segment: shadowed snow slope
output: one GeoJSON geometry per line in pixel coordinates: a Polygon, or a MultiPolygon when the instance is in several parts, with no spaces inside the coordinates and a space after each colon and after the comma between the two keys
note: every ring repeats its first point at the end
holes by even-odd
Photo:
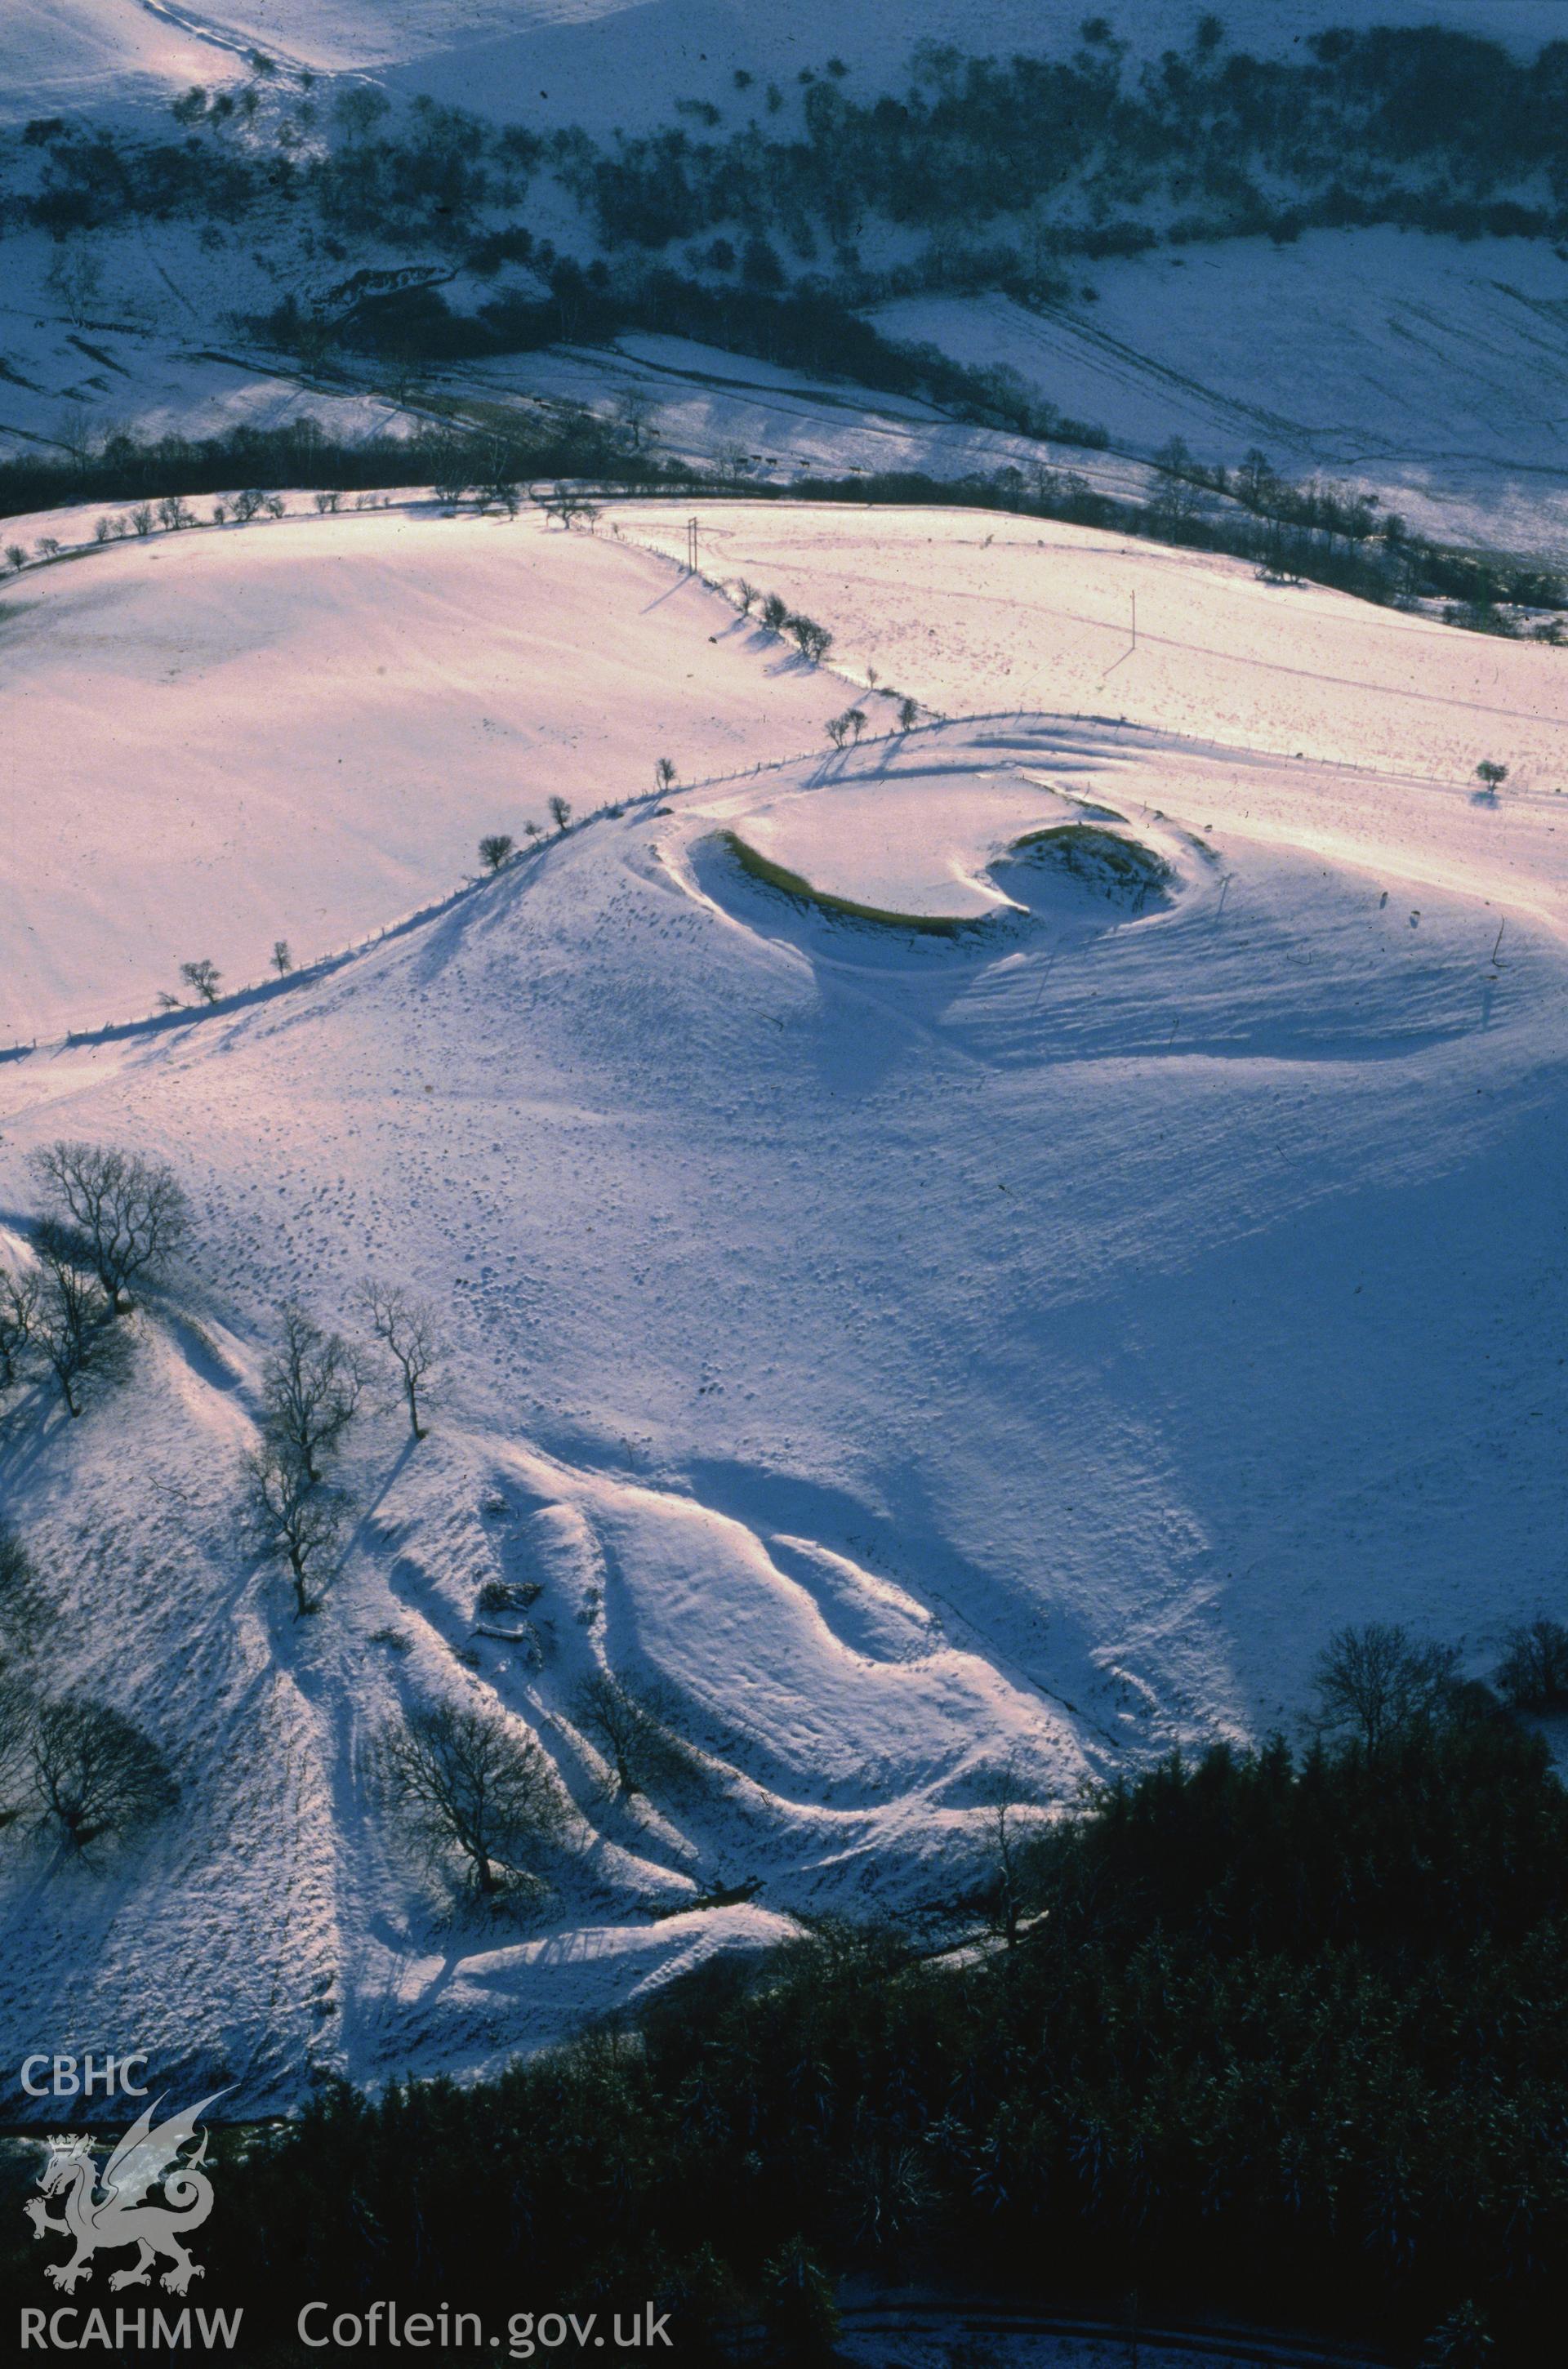
{"type": "Polygon", "coordinates": [[[225,2066],[257,2106],[319,2061],[371,2077],[411,2065],[482,2068],[585,2011],[633,1997],[702,1951],[765,1941],[791,1911],[919,1897],[974,1865],[985,1785],[1006,1760],[1042,1803],[1123,1757],[1291,1718],[1325,1632],[1345,1619],[1401,1618],[1460,1644],[1476,1667],[1558,1574],[1564,1508],[1562,866],[1528,799],[1490,811],[1441,784],[1261,757],[1138,729],[1024,717],[933,729],[587,826],[432,921],[268,1004],[0,1067],[0,1205],[25,1204],[27,1148],[63,1132],[143,1145],[177,1163],[201,1215],[195,1271],[134,1321],[139,1382],[71,1424],[35,1400],[12,1419],[0,1488],[63,1606],[39,1675],[134,1706],[178,1765],[187,1807],[133,1855],[50,1873],[42,1842],[7,1837],[4,2027],[225,2066]],[[317,1619],[294,1621],[280,1581],[240,1543],[241,1469],[271,1310],[291,1292],[338,1319],[367,1268],[405,1278],[448,1310],[456,1349],[431,1438],[411,1448],[390,1412],[367,1418],[348,1464],[361,1513],[344,1574],[317,1619]],[[496,1704],[539,1734],[578,1808],[534,1921],[456,1908],[404,1850],[372,1785],[365,1747],[392,1703],[452,1694],[496,1704]],[[1146,911],[1027,905],[1001,929],[940,942],[831,919],[747,876],[715,841],[774,823],[807,876],[903,895],[940,860],[977,879],[1013,837],[1093,812],[1169,857],[1169,898],[1146,911]],[[661,1688],[688,1774],[617,1805],[571,1715],[578,1681],[601,1664],[661,1688]],[[540,1593],[501,1617],[479,1604],[494,1581],[540,1593]],[[704,1908],[704,1895],[756,1879],[750,1905],[704,1908]]]}

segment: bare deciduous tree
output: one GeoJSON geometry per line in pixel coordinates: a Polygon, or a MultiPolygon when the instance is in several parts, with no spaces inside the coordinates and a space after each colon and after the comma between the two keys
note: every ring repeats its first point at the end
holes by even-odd
{"type": "Polygon", "coordinates": [[[434,1305],[396,1286],[369,1278],[362,1287],[361,1299],[372,1330],[397,1365],[414,1439],[426,1436],[420,1419],[421,1399],[446,1348],[434,1305]]]}
{"type": "Polygon", "coordinates": [[[206,1003],[212,1004],[219,1001],[221,974],[212,959],[203,957],[183,962],[179,967],[179,975],[184,983],[206,1003]]]}
{"type": "Polygon", "coordinates": [[[247,1463],[252,1522],[265,1551],[286,1562],[294,1595],[296,1617],[303,1618],[318,1611],[332,1579],[345,1516],[341,1497],[309,1478],[297,1455],[278,1443],[264,1441],[247,1463]]]}
{"type": "Polygon", "coordinates": [[[521,486],[509,473],[499,470],[487,475],[474,487],[476,509],[483,514],[492,508],[503,509],[509,518],[516,518],[523,498],[521,486]]]}
{"type": "Polygon", "coordinates": [[[504,866],[515,852],[515,841],[509,833],[496,833],[484,836],[478,843],[478,851],[481,860],[492,874],[497,873],[504,866]]]}
{"type": "Polygon", "coordinates": [[[82,1263],[79,1240],[65,1229],[46,1220],[36,1234],[41,1277],[33,1336],[56,1381],[68,1414],[74,1419],[82,1413],[81,1379],[91,1365],[109,1362],[103,1354],[103,1336],[111,1314],[110,1302],[97,1280],[82,1263]]]}
{"type": "Polygon", "coordinates": [[[114,1313],[120,1311],[137,1277],[163,1271],[186,1238],[189,1225],[189,1203],[171,1168],[137,1153],[63,1139],[35,1153],[31,1165],[43,1188],[77,1231],[85,1253],[114,1313]]]}
{"type": "Polygon", "coordinates": [[[0,1397],[22,1379],[26,1354],[35,1336],[40,1298],[40,1280],[36,1273],[0,1269],[0,1397]]]}
{"type": "Polygon", "coordinates": [[[1038,1818],[1020,1817],[1019,1812],[1037,1811],[1039,1803],[1013,1756],[987,1781],[981,1797],[984,1809],[983,1849],[987,1873],[975,1903],[984,1914],[989,1930],[1011,1949],[1015,1945],[1024,1922],[1039,1906],[1044,1837],[1038,1818]]]}
{"type": "Polygon", "coordinates": [[[1315,1723],[1324,1733],[1348,1732],[1370,1752],[1378,1752],[1440,1709],[1456,1687],[1459,1655],[1455,1649],[1412,1638],[1401,1624],[1371,1623],[1335,1631],[1315,1665],[1314,1683],[1318,1701],[1315,1723]]]}
{"type": "Polygon", "coordinates": [[[617,392],[612,404],[612,415],[628,435],[634,450],[641,450],[647,424],[655,409],[653,398],[649,393],[639,387],[627,387],[617,392]]]}
{"type": "Polygon", "coordinates": [[[26,1546],[12,1529],[0,1523],[0,1662],[28,1655],[48,1614],[47,1599],[26,1546]]]}
{"type": "Polygon", "coordinates": [[[58,1827],[71,1850],[81,1852],[104,1836],[127,1836],[173,1807],[178,1792],[162,1753],[134,1722],[109,1705],[90,1700],[40,1703],[33,1715],[30,1751],[34,1790],[44,1819],[58,1827]]]}
{"type": "Polygon", "coordinates": [[[556,794],[551,795],[547,802],[550,816],[558,832],[564,832],[570,823],[572,810],[570,802],[562,795],[556,794]]]}
{"type": "Polygon", "coordinates": [[[1498,1687],[1507,1701],[1521,1711],[1539,1711],[1558,1710],[1568,1704],[1568,1626],[1546,1616],[1509,1631],[1506,1654],[1496,1673],[1498,1687]]]}
{"type": "Polygon", "coordinates": [[[481,1895],[494,1895],[506,1876],[530,1873],[521,1863],[524,1852],[559,1834],[567,1822],[567,1803],[547,1757],[532,1736],[518,1734],[499,1712],[487,1708],[444,1703],[411,1712],[383,1733],[379,1757],[383,1782],[390,1797],[429,1844],[439,1849],[454,1848],[463,1858],[481,1895]]]}
{"type": "Polygon", "coordinates": [[[14,1825],[24,1811],[32,1774],[32,1740],[36,1701],[27,1687],[12,1677],[0,1677],[0,1829],[14,1825]]]}
{"type": "Polygon", "coordinates": [[[61,298],[74,325],[82,327],[100,292],[104,269],[103,259],[82,239],[65,241],[56,248],[44,281],[47,289],[61,298]]]}
{"type": "Polygon", "coordinates": [[[294,967],[293,959],[289,943],[286,939],[280,939],[274,943],[270,959],[272,967],[279,977],[287,976],[294,967]]]}
{"type": "Polygon", "coordinates": [[[573,1698],[572,1713],[577,1725],[599,1748],[612,1773],[612,1791],[625,1796],[646,1792],[659,1782],[676,1781],[692,1774],[692,1760],[671,1730],[673,1706],[660,1688],[633,1689],[606,1671],[596,1671],[582,1682],[573,1698]]]}
{"type": "Polygon", "coordinates": [[[356,1414],[364,1381],[359,1356],[339,1333],[326,1332],[298,1303],[290,1303],[280,1311],[279,1342],[267,1359],[263,1373],[264,1437],[298,1462],[303,1478],[314,1488],[323,1482],[323,1461],[336,1452],[356,1414]]]}
{"type": "Polygon", "coordinates": [[[670,758],[665,756],[658,760],[655,767],[656,787],[664,792],[673,786],[678,777],[675,763],[670,758]]]}
{"type": "Polygon", "coordinates": [[[803,615],[793,614],[785,617],[784,628],[795,640],[802,655],[813,665],[818,664],[825,658],[832,641],[832,635],[816,621],[803,615]]]}

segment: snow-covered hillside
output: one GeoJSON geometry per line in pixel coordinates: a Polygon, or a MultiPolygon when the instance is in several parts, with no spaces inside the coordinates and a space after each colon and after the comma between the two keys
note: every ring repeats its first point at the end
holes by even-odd
{"type": "MultiPolygon", "coordinates": [[[[123,431],[143,441],[312,419],[347,443],[451,417],[529,431],[546,403],[636,401],[661,456],[764,476],[911,467],[944,478],[1047,456],[972,419],[1048,427],[993,383],[935,381],[943,405],[879,396],[633,330],[615,347],[571,341],[671,319],[642,279],[673,270],[710,297],[800,286],[864,307],[884,333],[984,370],[1001,364],[1112,449],[1053,451],[1095,485],[1143,494],[1149,457],[1173,435],[1229,465],[1257,443],[1288,473],[1322,472],[1374,493],[1424,534],[1560,562],[1568,549],[1568,432],[1563,407],[1568,268],[1551,228],[1553,168],[1539,151],[1404,154],[1371,134],[1350,95],[1300,97],[1344,118],[1300,160],[1264,137],[1264,117],[1207,131],[1201,107],[1156,171],[1136,159],[1168,132],[1149,61],[1173,42],[1173,90],[1193,70],[1196,0],[1104,12],[1126,50],[1122,86],[1142,128],[1051,177],[1030,154],[1031,111],[1013,89],[997,154],[1021,155],[1033,177],[988,172],[984,108],[963,120],[968,181],[951,223],[904,190],[857,109],[884,87],[963,114],[961,58],[1010,57],[1105,62],[1116,52],[1077,0],[931,0],[891,13],[883,0],[765,12],[748,0],[246,1],[223,17],[144,0],[18,0],[0,58],[0,110],[29,124],[14,150],[0,342],[0,455],[60,464],[123,431]],[[538,314],[563,263],[612,270],[617,294],[595,329],[560,302],[562,349],[541,353],[538,314]],[[822,99],[856,124],[840,212],[822,172],[788,193],[822,99]],[[1301,222],[1383,216],[1435,228],[1299,232],[1301,222]],[[1235,137],[1235,189],[1208,189],[1207,146],[1235,137]],[[420,291],[406,315],[374,309],[394,284],[420,291]],[[950,43],[948,68],[921,67],[921,43],[950,43]],[[1274,222],[1285,245],[1232,234],[1274,222]],[[882,299],[904,288],[988,292],[882,299]]],[[[1562,29],[1554,0],[1251,0],[1223,24],[1237,54],[1294,59],[1324,25],[1458,28],[1532,56],[1562,29]]],[[[769,352],[769,324],[727,324],[723,308],[674,325],[769,352]]],[[[940,135],[928,124],[906,163],[918,180],[940,170],[940,135]]]]}
{"type": "Polygon", "coordinates": [[[1002,296],[904,300],[877,315],[889,336],[933,344],[970,362],[1008,364],[1077,417],[1101,421],[1119,449],[1150,454],[1176,434],[1201,458],[1230,463],[1253,444],[1292,476],[1316,473],[1376,490],[1418,531],[1444,540],[1568,556],[1568,255],[1544,242],[1508,238],[1465,242],[1387,229],[1310,233],[1288,247],[1243,238],[1093,265],[1094,301],[1031,313],[1002,296]]]}
{"type": "Polygon", "coordinates": [[[450,414],[513,420],[523,432],[571,405],[612,419],[629,404],[658,454],[764,483],[911,469],[944,481],[1045,460],[1074,468],[1099,491],[1147,500],[1156,474],[1136,457],[1038,441],[956,420],[920,398],[881,395],[677,338],[631,334],[609,346],[565,346],[427,371],[400,402],[380,385],[385,375],[369,358],[324,376],[306,373],[231,335],[226,351],[190,344],[190,323],[205,311],[217,319],[242,300],[259,310],[276,294],[251,260],[200,253],[193,237],[166,246],[161,275],[143,242],[132,237],[104,242],[115,317],[72,324],[46,285],[52,245],[41,237],[13,242],[14,283],[0,301],[0,332],[10,374],[0,376],[0,458],[60,458],[117,432],[202,439],[246,429],[266,432],[308,418],[342,444],[398,441],[450,414]]]}
{"type": "MultiPolygon", "coordinates": [[[[1471,635],[1320,588],[1271,586],[1250,566],[1068,525],[985,512],[739,501],[702,505],[701,558],[709,576],[761,582],[828,623],[839,636],[834,661],[879,675],[951,715],[1001,708],[1104,715],[1270,752],[1413,774],[1473,789],[1472,768],[1484,755],[1510,764],[1528,797],[1511,817],[1550,850],[1568,835],[1568,659],[1561,649],[1471,635]]],[[[668,505],[629,503],[616,509],[622,532],[677,555],[684,515],[668,505]]],[[[1467,843],[1466,864],[1484,860],[1488,842],[1481,830],[1467,843]]],[[[1405,845],[1404,861],[1421,862],[1424,832],[1405,845]]]]}
{"type": "Polygon", "coordinates": [[[578,403],[612,416],[630,402],[646,421],[646,437],[657,451],[708,470],[732,470],[738,483],[788,484],[809,476],[844,478],[911,470],[945,483],[1038,464],[1070,468],[1094,488],[1116,498],[1147,500],[1159,478],[1150,465],[1120,452],[1036,440],[954,419],[929,402],[867,391],[674,337],[628,333],[609,348],[558,348],[455,369],[437,382],[453,401],[578,403]]]}
{"type": "MultiPolygon", "coordinates": [[[[329,532],[377,535],[377,600],[393,619],[452,608],[452,651],[547,554],[584,711],[598,706],[588,616],[686,612],[668,641],[761,686],[768,732],[804,727],[802,703],[858,701],[866,738],[590,821],[422,925],[269,1001],[0,1064],[0,1207],[29,1205],[28,1148],[63,1134],[137,1144],[173,1162],[200,1213],[191,1265],[134,1320],[136,1381],[71,1424],[40,1399],[11,1423],[0,1483],[62,1611],[40,1648],[47,1670],[136,1709],[177,1765],[185,1810],[113,1869],[54,1874],[13,1838],[0,1873],[30,1939],[0,1973],[5,2027],[154,2048],[163,2067],[228,2071],[246,2107],[298,2089],[301,2065],[478,2068],[715,1948],[767,1940],[793,1910],[913,1900],[972,1870],[999,1771],[1044,1805],[1129,1756],[1292,1719],[1325,1633],[1345,1619],[1397,1618],[1457,1643],[1478,1669],[1557,1578],[1564,1504],[1562,1000],[1568,974],[1562,653],[1485,642],[1211,562],[978,517],[735,507],[704,514],[704,565],[778,588],[834,628],[850,682],[788,681],[670,561],[533,529],[353,521],[177,540],[130,559],[149,601],[208,569],[239,692],[280,716],[277,669],[233,652],[294,567],[311,612],[360,573],[329,532]],[[413,1447],[390,1408],[362,1423],[348,1462],[359,1514],[345,1574],[312,1620],[244,1544],[238,1518],[262,1353],[284,1297],[347,1323],[366,1270],[406,1279],[441,1306],[455,1345],[431,1437],[413,1447]],[[498,1705],[544,1743],[578,1809],[536,1925],[452,1908],[405,1853],[363,1752],[392,1703],[452,1697],[498,1705]],[[608,1804],[572,1711],[578,1679],[598,1665],[662,1686],[703,1776],[633,1806],[608,1804]],[[837,917],[812,896],[981,921],[940,937],[837,917]],[[967,715],[899,735],[867,660],[899,692],[967,715]],[[1469,779],[1482,727],[1515,772],[1494,799],[1469,779]],[[1088,699],[1090,660],[1109,669],[1135,582],[1139,649],[1088,699]],[[524,1622],[484,1617],[491,1581],[540,1589],[524,1622]],[[1160,868],[1156,893],[1127,895],[1105,842],[1160,868]],[[754,1901],[651,1917],[756,1878],[754,1901]],[[790,897],[756,876],[749,849],[810,886],[790,897]]],[[[61,571],[50,601],[103,602],[120,553],[61,571]]],[[[677,544],[684,513],[643,504],[622,532],[677,544]]],[[[347,671],[300,704],[325,748],[347,671]]],[[[98,925],[56,897],[59,960],[98,925]]]]}
{"type": "Polygon", "coordinates": [[[742,626],[728,605],[641,552],[539,521],[354,513],[319,520],[295,497],[303,516],[118,544],[29,577],[6,616],[6,702],[16,768],[0,861],[0,1042],[93,1026],[147,1012],[187,958],[208,956],[233,987],[262,977],[278,938],[308,963],[445,892],[475,869],[481,834],[547,827],[554,795],[581,809],[647,792],[663,755],[689,780],[782,756],[818,739],[843,693],[784,647],[742,626]]]}
{"type": "MultiPolygon", "coordinates": [[[[258,49],[286,73],[361,75],[485,113],[524,117],[541,107],[597,129],[651,121],[681,97],[734,99],[736,70],[782,81],[836,54],[872,87],[897,73],[915,42],[929,39],[997,55],[1072,41],[1084,15],[1082,0],[802,0],[784,12],[748,0],[241,0],[212,10],[163,0],[9,0],[0,51],[0,109],[13,120],[55,109],[160,100],[196,82],[213,87],[247,73],[246,54],[258,49]]],[[[1326,22],[1444,23],[1529,51],[1557,35],[1561,12],[1554,0],[1247,0],[1222,12],[1237,44],[1276,53],[1326,22]]],[[[1196,0],[1139,0],[1139,6],[1105,11],[1139,53],[1185,41],[1203,10],[1196,0]]]]}
{"type": "MultiPolygon", "coordinates": [[[[298,496],[290,519],[114,544],[25,577],[6,615],[7,689],[17,790],[0,852],[0,1035],[14,1042],[135,1017],[194,956],[214,959],[230,988],[260,978],[278,937],[312,962],[445,891],[473,867],[481,833],[546,824],[552,794],[582,809],[646,794],[662,755],[690,782],[818,744],[847,689],[670,566],[685,555],[687,510],[669,504],[615,504],[593,536],[543,521],[444,518],[433,506],[316,519],[298,496]]],[[[1541,854],[1568,842],[1568,729],[1562,651],[1467,635],[1316,588],[1268,587],[1242,564],[995,514],[739,503],[701,506],[698,557],[711,578],[752,581],[832,626],[834,669],[879,680],[948,714],[1002,708],[1101,714],[1261,750],[1436,778],[1468,796],[1483,756],[1511,766],[1506,813],[1482,817],[1451,877],[1538,900],[1541,854]]],[[[1393,793],[1379,807],[1373,844],[1425,878],[1436,846],[1393,793]]],[[[1321,844],[1344,853],[1345,794],[1314,826],[1321,844]]],[[[82,515],[26,523],[75,541],[89,532],[82,515]]]]}

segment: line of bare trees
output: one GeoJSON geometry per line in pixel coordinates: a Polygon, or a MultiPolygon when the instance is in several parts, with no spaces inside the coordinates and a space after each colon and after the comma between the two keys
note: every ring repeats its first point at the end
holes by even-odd
{"type": "MultiPolygon", "coordinates": [[[[381,1729],[371,1750],[371,1773],[376,1788],[408,1837],[434,1861],[455,1860],[480,1897],[487,1900],[503,1892],[534,1894],[544,1887],[539,1865],[572,1825],[572,1804],[548,1757],[532,1732],[492,1702],[477,1700],[426,1704],[394,1715],[381,1729]]],[[[585,1678],[572,1698],[571,1715],[578,1733],[593,1745],[601,1765],[598,1789],[606,1800],[627,1800],[657,1790],[680,1791],[702,1781],[701,1758],[677,1731],[675,1704],[658,1685],[634,1687],[603,1668],[585,1678]]]]}
{"type": "Polygon", "coordinates": [[[732,596],[744,616],[754,616],[766,631],[794,639],[803,657],[812,665],[821,664],[831,647],[833,638],[830,630],[805,614],[792,611],[786,601],[777,593],[763,594],[745,578],[739,578],[731,588],[732,596]]]}
{"type": "MultiPolygon", "coordinates": [[[[333,1579],[352,1503],[337,1475],[338,1461],[372,1378],[369,1363],[358,1345],[338,1331],[325,1328],[303,1307],[291,1301],[280,1312],[278,1334],[263,1369],[260,1435],[246,1464],[251,1525],[262,1549],[287,1568],[299,1618],[316,1613],[333,1579]]],[[[399,1285],[371,1278],[361,1286],[358,1303],[368,1330],[392,1368],[414,1442],[425,1438],[428,1395],[446,1349],[434,1305],[399,1285]]]]}

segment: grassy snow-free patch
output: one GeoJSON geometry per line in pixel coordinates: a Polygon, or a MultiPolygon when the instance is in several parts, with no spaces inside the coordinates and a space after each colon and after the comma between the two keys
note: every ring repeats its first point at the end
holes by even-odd
{"type": "Polygon", "coordinates": [[[1105,896],[1141,907],[1152,897],[1162,896],[1173,877],[1172,866],[1157,853],[1135,840],[1082,822],[1051,825],[1026,833],[1013,842],[1010,854],[1064,874],[1105,896]]]}
{"type": "Polygon", "coordinates": [[[975,926],[977,917],[917,914],[881,909],[817,888],[807,879],[764,856],[731,829],[717,835],[748,876],[791,898],[815,907],[833,917],[948,938],[975,926]]]}

